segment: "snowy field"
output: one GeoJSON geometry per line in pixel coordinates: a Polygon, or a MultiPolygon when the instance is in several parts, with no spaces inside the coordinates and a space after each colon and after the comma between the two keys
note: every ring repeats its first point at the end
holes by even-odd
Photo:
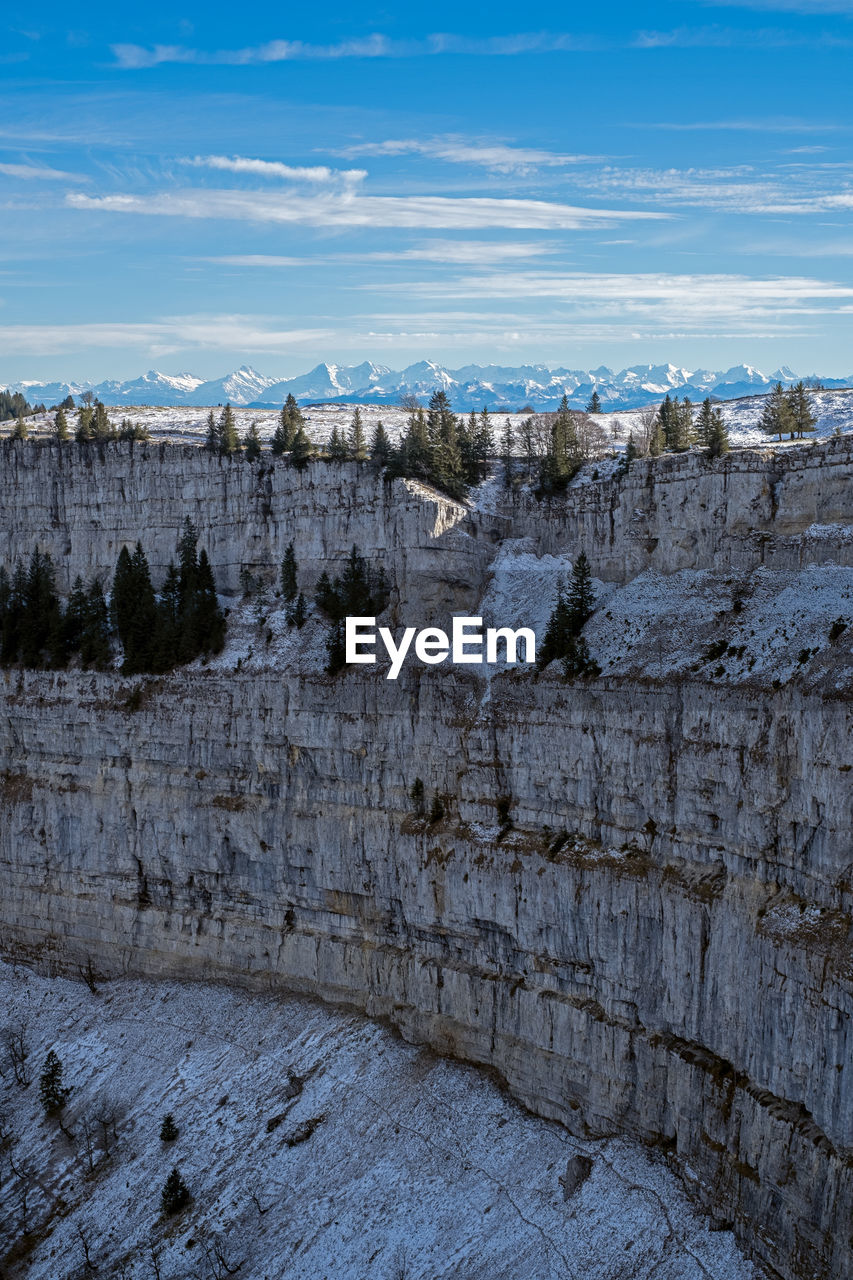
{"type": "MultiPolygon", "coordinates": [[[[716,682],[827,682],[838,691],[853,685],[853,568],[831,563],[817,563],[788,572],[760,567],[754,573],[724,576],[707,571],[681,570],[666,576],[650,568],[621,587],[595,578],[596,610],[584,631],[591,653],[605,676],[713,678],[716,682]]],[[[245,600],[221,599],[228,612],[225,650],[209,661],[193,663],[191,669],[224,672],[278,669],[311,676],[325,670],[328,626],[310,600],[308,621],[300,631],[288,626],[282,601],[270,587],[245,600]]],[[[483,618],[483,627],[531,627],[541,645],[560,583],[566,585],[573,565],[570,555],[536,555],[532,539],[510,539],[502,543],[491,566],[484,593],[472,613],[483,618]]],[[[827,535],[839,537],[839,527],[814,526],[804,535],[816,544],[817,554],[827,535]]],[[[468,674],[490,675],[507,668],[504,662],[467,668],[468,674]]],[[[383,647],[376,645],[381,662],[387,663],[383,647]]],[[[450,667],[448,662],[432,669],[439,674],[450,667]]],[[[418,663],[411,653],[405,665],[418,663]]]]}
{"type": "MultiPolygon", "coordinates": [[[[206,435],[208,408],[122,406],[109,409],[110,419],[117,424],[125,417],[144,424],[154,438],[180,442],[202,441],[206,435]]],[[[721,403],[721,408],[734,446],[778,445],[778,441],[768,439],[757,427],[766,396],[756,396],[721,403]]],[[[809,437],[814,440],[841,431],[853,431],[853,390],[831,390],[812,393],[813,408],[818,418],[817,430],[809,437]]],[[[347,429],[352,419],[354,405],[331,404],[302,407],[308,430],[315,442],[326,443],[334,427],[347,429]]],[[[639,432],[641,417],[648,409],[632,409],[598,415],[595,420],[604,430],[608,438],[608,447],[620,452],[624,450],[630,431],[639,432]]],[[[395,407],[368,405],[360,407],[368,440],[377,421],[381,420],[392,439],[397,439],[405,426],[409,411],[395,407]]],[[[235,408],[234,415],[241,437],[256,422],[262,441],[271,439],[279,416],[278,411],[235,408]]],[[[496,413],[491,415],[497,446],[507,418],[517,427],[525,415],[496,413]]],[[[52,414],[34,416],[27,421],[34,436],[51,431],[52,414]]],[[[0,433],[9,434],[15,424],[3,423],[0,433]]],[[[218,415],[222,409],[217,406],[213,411],[218,415]]]]}
{"type": "Polygon", "coordinates": [[[532,1117],[485,1075],[406,1044],[363,1018],[299,998],[250,995],[226,989],[132,982],[99,983],[96,995],[81,981],[42,978],[0,963],[0,1006],[5,1024],[24,1025],[33,1082],[21,1089],[5,1066],[0,1088],[5,1153],[0,1170],[0,1232],[7,1280],[73,1280],[94,1274],[119,1280],[193,1280],[237,1274],[244,1280],[674,1280],[748,1280],[756,1274],[727,1232],[713,1232],[662,1160],[623,1140],[579,1142],[555,1124],[532,1117]],[[42,1114],[38,1098],[38,1071],[49,1048],[57,1052],[72,1090],[60,1124],[42,1114]],[[175,1165],[192,1193],[192,1204],[172,1219],[160,1215],[159,1190],[175,1165]],[[575,1189],[566,1177],[568,1162],[579,1154],[589,1158],[588,1175],[575,1189]],[[173,1112],[180,1137],[168,1145],[158,1139],[164,1113],[173,1112]],[[22,1191],[26,1187],[28,1235],[22,1233],[22,1191]],[[106,1152],[99,1117],[108,1117],[106,1152]],[[87,1151],[86,1123],[94,1133],[87,1151]]]}

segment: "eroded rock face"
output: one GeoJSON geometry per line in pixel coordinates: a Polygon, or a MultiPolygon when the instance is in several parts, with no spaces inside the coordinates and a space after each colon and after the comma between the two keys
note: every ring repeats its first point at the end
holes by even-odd
{"type": "MultiPolygon", "coordinates": [[[[496,1067],[525,1104],[585,1135],[626,1131],[671,1153],[702,1202],[783,1275],[839,1279],[853,1273],[853,1072],[849,741],[852,703],[834,689],[619,677],[564,685],[553,675],[502,674],[487,684],[471,671],[412,667],[395,684],[368,669],[332,679],[318,673],[187,671],[151,681],[88,673],[3,672],[4,712],[0,726],[0,924],[5,952],[71,970],[91,960],[101,972],[230,979],[263,989],[285,987],[356,1005],[447,1053],[496,1067]],[[433,825],[413,812],[409,791],[416,776],[444,797],[446,816],[433,825]]],[[[464,512],[441,526],[434,497],[407,488],[400,512],[364,481],[405,591],[419,590],[432,556],[438,581],[459,582],[457,601],[481,589],[493,533],[529,537],[533,507],[482,517],[464,512]]],[[[795,526],[850,518],[833,471],[823,499],[811,450],[776,465],[776,516],[762,507],[769,546],[781,528],[808,555],[795,526]]],[[[696,460],[669,459],[652,477],[659,493],[671,471],[694,507],[726,511],[718,538],[696,541],[694,557],[753,554],[748,513],[719,496],[720,474],[703,481],[696,460]]],[[[543,513],[543,543],[570,549],[589,537],[585,511],[603,509],[604,497],[590,492],[543,513]]],[[[323,507],[305,518],[316,544],[343,556],[354,527],[323,507]]],[[[614,513],[613,557],[636,569],[633,544],[614,513]]],[[[179,451],[159,465],[165,487],[188,485],[179,451]]],[[[757,465],[737,472],[759,497],[767,477],[757,465]]],[[[246,556],[224,536],[217,568],[246,556]]],[[[827,464],[853,474],[849,455],[832,447],[827,464]]],[[[656,510],[671,510],[675,486],[656,510]]],[[[647,485],[645,465],[629,483],[647,485]]]]}

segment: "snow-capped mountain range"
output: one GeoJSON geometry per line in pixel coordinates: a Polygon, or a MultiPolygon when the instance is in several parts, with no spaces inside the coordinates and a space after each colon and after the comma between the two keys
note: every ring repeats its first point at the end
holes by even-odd
{"type": "MultiPolygon", "coordinates": [[[[758,394],[780,381],[787,386],[799,377],[785,366],[768,375],[746,364],[723,371],[690,370],[672,365],[636,365],[616,372],[604,366],[588,371],[529,364],[517,367],[468,365],[452,370],[430,361],[417,362],[398,372],[367,361],[353,367],[322,363],[304,375],[283,379],[266,376],[247,366],[212,381],[186,373],[171,375],[153,371],[131,380],[107,380],[100,383],[55,381],[44,383],[29,381],[8,384],[7,391],[21,391],[31,403],[55,404],[69,395],[76,397],[88,390],[108,406],[203,406],[229,403],[241,407],[276,408],[292,393],[301,403],[336,402],[399,404],[404,396],[427,398],[437,389],[444,389],[457,411],[480,407],[543,410],[555,408],[565,392],[573,408],[583,408],[596,389],[605,409],[629,408],[656,402],[668,392],[699,401],[709,395],[722,400],[758,394]]],[[[827,388],[852,385],[852,377],[818,379],[827,388]]]]}

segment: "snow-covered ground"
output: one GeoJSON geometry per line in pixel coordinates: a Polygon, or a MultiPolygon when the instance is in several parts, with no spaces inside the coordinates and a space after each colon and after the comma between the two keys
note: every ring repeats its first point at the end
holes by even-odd
{"type": "MultiPolygon", "coordinates": [[[[760,568],[752,574],[725,577],[708,571],[683,570],[666,575],[648,569],[623,586],[594,580],[597,607],[584,632],[592,655],[606,675],[647,675],[652,677],[693,673],[720,681],[756,680],[785,682],[796,676],[808,681],[825,679],[830,671],[837,688],[849,686],[853,677],[853,569],[829,563],[810,565],[796,572],[760,568]]],[[[566,584],[573,564],[568,556],[536,556],[530,539],[504,541],[493,563],[490,580],[480,607],[486,626],[532,626],[540,644],[561,582],[566,584]]],[[[822,535],[838,536],[838,530],[816,525],[811,532],[819,543],[822,535]]]]}
{"type": "Polygon", "coordinates": [[[712,1232],[663,1161],[624,1140],[580,1142],[555,1124],[530,1116],[493,1082],[476,1071],[410,1046],[364,1018],[295,997],[252,995],[222,988],[124,981],[98,984],[96,995],[81,981],[41,977],[0,963],[0,1007],[4,1024],[25,1027],[31,1083],[22,1089],[5,1065],[0,1087],[5,1152],[0,1167],[0,1235],[8,1280],[72,1280],[93,1274],[125,1280],[185,1280],[239,1274],[242,1280],[521,1280],[748,1280],[756,1274],[727,1232],[712,1232]],[[37,1075],[50,1048],[57,1052],[72,1090],[59,1123],[41,1113],[37,1075]],[[176,1165],[192,1193],[191,1205],[170,1220],[160,1214],[160,1188],[176,1165]],[[578,1154],[591,1160],[587,1179],[567,1196],[566,1165],[578,1154]],[[180,1137],[170,1145],[159,1141],[159,1126],[166,1112],[173,1113],[180,1137]],[[22,1191],[26,1187],[28,1235],[22,1231],[22,1191]],[[84,1244],[94,1269],[85,1268],[84,1244]]]}
{"type": "MultiPolygon", "coordinates": [[[[125,417],[145,425],[153,437],[180,442],[202,441],[206,433],[209,408],[120,406],[109,410],[111,419],[118,424],[125,417]]],[[[764,435],[757,425],[767,397],[757,395],[721,403],[720,407],[730,432],[731,444],[737,447],[765,445],[779,447],[779,442],[764,435]]],[[[829,390],[811,393],[813,408],[818,418],[817,429],[809,438],[813,440],[853,429],[853,390],[829,390]]],[[[355,406],[341,403],[303,407],[309,433],[319,444],[327,441],[334,427],[347,429],[351,422],[355,406]]],[[[608,448],[622,453],[632,430],[639,436],[641,417],[648,411],[647,407],[602,413],[594,419],[605,431],[608,448]]],[[[377,421],[381,420],[392,439],[397,439],[405,426],[409,411],[397,407],[366,405],[360,407],[368,440],[377,421]]],[[[254,421],[263,442],[272,438],[279,415],[277,410],[234,408],[239,433],[243,436],[254,421]]],[[[491,417],[497,448],[507,419],[516,427],[525,415],[494,413],[491,417]]],[[[52,414],[33,416],[26,421],[35,436],[51,430],[52,414]]],[[[9,434],[15,424],[3,423],[0,434],[9,434]]],[[[213,412],[218,415],[222,409],[217,405],[213,412]]]]}
{"type": "MultiPolygon", "coordinates": [[[[780,446],[777,437],[768,438],[761,430],[758,424],[766,402],[766,395],[756,395],[722,402],[716,407],[720,408],[729,431],[731,444],[735,447],[780,446]]],[[[853,390],[828,390],[810,393],[812,407],[817,419],[816,430],[805,439],[814,440],[830,436],[837,431],[846,432],[853,430],[853,390]]],[[[614,448],[624,449],[630,431],[639,434],[641,418],[647,412],[647,408],[604,413],[595,418],[611,439],[614,448]]],[[[781,441],[782,447],[802,442],[781,441]]],[[[694,412],[700,407],[694,404],[694,412]]]]}
{"type": "MultiPolygon", "coordinates": [[[[708,571],[681,570],[666,576],[650,568],[622,587],[594,578],[596,609],[584,631],[591,654],[606,676],[710,678],[718,682],[818,682],[839,689],[853,688],[853,568],[826,563],[789,571],[760,568],[753,573],[724,577],[708,571]]],[[[244,600],[221,599],[228,612],[225,648],[213,659],[191,663],[191,670],[226,672],[274,669],[315,676],[326,670],[328,625],[310,601],[308,619],[301,631],[288,626],[283,603],[271,587],[244,600]]],[[[567,584],[573,563],[569,555],[537,555],[531,539],[505,540],[493,561],[483,596],[471,613],[483,617],[483,627],[532,628],[540,646],[561,584],[567,584]]],[[[466,667],[466,672],[487,677],[507,668],[501,641],[499,663],[466,667]]],[[[377,641],[376,651],[383,673],[389,664],[383,646],[377,641]]],[[[519,645],[520,670],[524,670],[525,645],[519,645]]],[[[412,649],[405,665],[418,664],[412,649]]],[[[816,540],[827,527],[817,526],[816,540]]],[[[440,674],[450,663],[432,669],[440,674]]]]}

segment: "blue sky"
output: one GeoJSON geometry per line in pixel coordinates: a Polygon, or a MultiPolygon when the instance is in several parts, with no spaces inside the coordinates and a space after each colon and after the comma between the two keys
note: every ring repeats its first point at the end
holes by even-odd
{"type": "Polygon", "coordinates": [[[396,368],[423,357],[449,364],[542,362],[582,368],[669,360],[694,368],[746,363],[839,375],[853,373],[853,114],[850,110],[853,0],[734,0],[730,3],[454,4],[271,6],[146,4],[127,16],[115,5],[22,5],[4,6],[0,93],[0,378],[132,376],[150,367],[215,376],[243,362],[286,377],[325,359],[350,364],[369,358],[396,368]]]}

